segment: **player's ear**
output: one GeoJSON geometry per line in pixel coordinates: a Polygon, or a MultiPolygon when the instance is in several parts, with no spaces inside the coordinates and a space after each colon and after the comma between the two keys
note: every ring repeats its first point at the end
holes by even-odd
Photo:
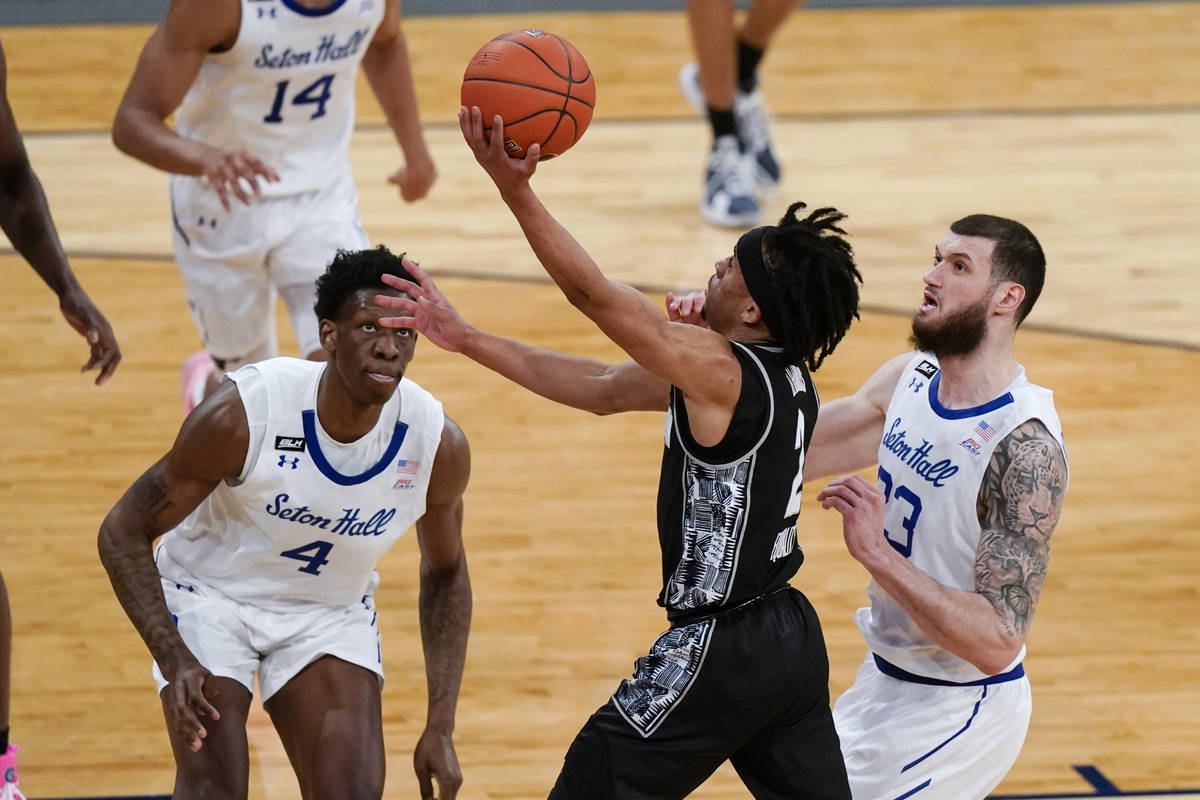
{"type": "Polygon", "coordinates": [[[319,322],[319,337],[322,348],[331,354],[335,351],[337,342],[337,329],[336,324],[331,320],[322,318],[319,322]]]}
{"type": "Polygon", "coordinates": [[[1001,283],[997,290],[995,309],[998,313],[1006,315],[1014,315],[1026,296],[1025,286],[1011,281],[1006,281],[1001,283]]]}
{"type": "Polygon", "coordinates": [[[760,308],[757,303],[751,300],[741,313],[741,321],[746,325],[752,327],[762,320],[762,313],[760,308]]]}

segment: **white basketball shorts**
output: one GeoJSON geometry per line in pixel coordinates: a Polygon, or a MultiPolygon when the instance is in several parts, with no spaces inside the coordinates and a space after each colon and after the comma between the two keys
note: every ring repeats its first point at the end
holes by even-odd
{"type": "Polygon", "coordinates": [[[317,321],[312,310],[315,282],[338,249],[357,250],[370,246],[357,207],[357,192],[348,168],[341,177],[320,189],[295,195],[255,199],[249,207],[234,199],[228,213],[205,182],[185,175],[170,177],[175,259],[185,280],[190,311],[211,356],[226,363],[226,370],[278,354],[274,313],[276,293],[284,297],[302,358],[320,348],[317,321]]]}
{"type": "MultiPolygon", "coordinates": [[[[310,605],[294,612],[280,612],[240,603],[200,584],[186,584],[163,578],[161,582],[168,607],[184,641],[200,663],[216,675],[236,680],[253,693],[254,676],[257,671],[264,702],[306,666],[323,655],[333,656],[377,673],[383,686],[381,645],[372,595],[365,596],[357,605],[314,609],[310,605]]],[[[168,684],[156,662],[152,671],[160,694],[168,684]]]]}
{"type": "Polygon", "coordinates": [[[1000,782],[1016,760],[1025,738],[1031,713],[1031,693],[1028,677],[982,686],[947,686],[918,684],[883,674],[869,652],[852,686],[837,699],[833,712],[854,800],[982,800],[1000,782]]]}

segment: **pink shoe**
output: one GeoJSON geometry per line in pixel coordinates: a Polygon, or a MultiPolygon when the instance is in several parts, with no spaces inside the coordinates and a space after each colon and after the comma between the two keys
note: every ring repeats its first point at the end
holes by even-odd
{"type": "Polygon", "coordinates": [[[186,416],[203,400],[208,376],[213,372],[215,365],[207,351],[201,350],[190,355],[185,361],[182,367],[180,379],[183,409],[186,416]]]}
{"type": "Polygon", "coordinates": [[[17,769],[17,759],[18,745],[10,744],[7,749],[0,757],[0,774],[4,780],[0,784],[0,800],[27,800],[18,787],[19,776],[17,769]]]}

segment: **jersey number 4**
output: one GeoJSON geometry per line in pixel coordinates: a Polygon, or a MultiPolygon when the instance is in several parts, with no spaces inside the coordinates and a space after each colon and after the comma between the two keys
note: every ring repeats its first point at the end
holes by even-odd
{"type": "MultiPolygon", "coordinates": [[[[328,74],[321,77],[294,95],[291,100],[291,104],[297,106],[309,104],[317,106],[311,115],[310,119],[316,119],[326,114],[326,105],[331,96],[331,84],[336,74],[328,74]]],[[[285,80],[277,83],[274,100],[269,113],[263,119],[264,123],[275,124],[284,122],[282,113],[287,94],[290,81],[285,80]]]]}
{"type": "Polygon", "coordinates": [[[328,556],[334,545],[329,542],[318,540],[308,544],[281,552],[280,556],[305,562],[304,566],[299,567],[297,571],[315,575],[320,575],[320,568],[328,563],[328,556]]]}

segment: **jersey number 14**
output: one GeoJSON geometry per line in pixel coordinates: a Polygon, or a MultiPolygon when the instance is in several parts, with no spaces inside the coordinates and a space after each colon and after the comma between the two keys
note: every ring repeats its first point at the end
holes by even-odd
{"type": "MultiPolygon", "coordinates": [[[[331,96],[331,85],[336,74],[328,74],[321,77],[295,94],[291,99],[291,106],[316,105],[309,119],[316,119],[326,114],[326,105],[331,96]]],[[[284,119],[282,112],[291,81],[286,80],[277,82],[274,100],[270,111],[263,119],[264,123],[275,124],[282,123],[284,119]]]]}

